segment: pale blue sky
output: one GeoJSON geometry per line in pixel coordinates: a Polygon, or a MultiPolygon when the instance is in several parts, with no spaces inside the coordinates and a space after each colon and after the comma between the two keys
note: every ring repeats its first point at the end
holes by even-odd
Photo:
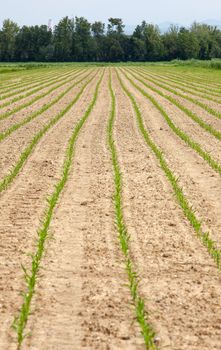
{"type": "Polygon", "coordinates": [[[166,21],[184,24],[192,23],[195,20],[200,21],[208,19],[216,19],[221,21],[221,0],[131,0],[68,0],[14,0],[0,0],[0,25],[4,18],[11,18],[20,25],[27,24],[47,24],[50,17],[55,25],[59,19],[66,15],[71,17],[75,16],[85,16],[89,21],[100,20],[107,22],[108,17],[118,17],[122,18],[125,24],[132,25],[137,24],[144,20],[155,23],[160,23],[166,21]]]}

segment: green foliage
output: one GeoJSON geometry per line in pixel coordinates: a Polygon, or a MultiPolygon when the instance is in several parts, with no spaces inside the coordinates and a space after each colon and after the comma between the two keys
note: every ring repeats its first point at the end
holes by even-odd
{"type": "MultiPolygon", "coordinates": [[[[221,265],[221,250],[217,247],[216,242],[211,239],[209,233],[203,231],[201,221],[197,217],[193,208],[189,203],[177,179],[170,168],[165,159],[163,153],[154,142],[151,138],[144,124],[142,114],[137,103],[135,98],[127,88],[126,88],[118,73],[118,78],[124,91],[129,98],[132,104],[136,116],[139,129],[145,141],[148,146],[152,150],[159,162],[161,167],[173,189],[178,202],[182,209],[184,214],[191,224],[195,231],[197,236],[201,241],[207,249],[208,252],[215,262],[217,267],[220,269],[221,265]]],[[[162,108],[155,99],[150,96],[148,97],[156,108],[157,108],[165,118],[166,115],[162,108]]]]}
{"type": "MultiPolygon", "coordinates": [[[[80,17],[70,18],[67,16],[60,20],[53,30],[44,25],[38,26],[24,26],[19,28],[17,24],[9,20],[4,21],[2,30],[0,30],[0,61],[17,61],[24,62],[29,61],[88,62],[98,62],[141,61],[158,61],[180,59],[186,60],[193,59],[209,60],[215,58],[221,58],[221,31],[215,27],[194,23],[190,29],[182,28],[171,26],[167,33],[161,34],[158,27],[144,21],[136,27],[132,35],[126,35],[124,32],[124,25],[121,18],[109,18],[107,27],[100,21],[90,23],[85,17],[80,17]]],[[[219,63],[212,63],[211,66],[219,67],[219,63]]]]}
{"type": "MultiPolygon", "coordinates": [[[[190,118],[203,128],[205,130],[211,134],[216,138],[221,141],[221,132],[215,129],[209,124],[205,122],[193,112],[182,104],[172,97],[155,88],[132,73],[131,74],[132,76],[144,85],[153,91],[157,93],[171,102],[182,111],[190,118]]],[[[165,89],[173,93],[178,96],[182,96],[183,98],[187,99],[196,104],[199,105],[212,114],[218,118],[221,119],[221,113],[216,111],[200,102],[196,100],[181,94],[174,90],[167,88],[165,89]]],[[[159,86],[164,88],[164,86],[149,78],[148,79],[148,80],[159,86]]]]}
{"type": "MultiPolygon", "coordinates": [[[[7,137],[20,128],[30,122],[50,108],[58,102],[70,91],[76,86],[80,83],[84,81],[92,73],[90,73],[81,79],[70,86],[63,92],[57,96],[57,97],[46,104],[38,110],[35,111],[25,118],[20,122],[14,124],[6,130],[4,132],[0,133],[0,142],[4,140],[7,137]]],[[[75,80],[78,76],[82,74],[83,72],[80,73],[73,77],[69,80],[62,83],[51,89],[50,88],[50,92],[54,91],[59,87],[63,86],[65,84],[70,81],[75,80]]],[[[47,95],[49,92],[48,92],[44,95],[47,95]]]]}
{"type": "Polygon", "coordinates": [[[122,193],[122,177],[119,164],[117,155],[117,151],[114,140],[113,136],[113,132],[114,124],[116,113],[116,101],[114,92],[112,86],[112,80],[110,74],[109,83],[109,89],[111,97],[111,111],[107,129],[108,133],[108,142],[111,153],[114,172],[115,192],[114,197],[116,224],[119,236],[120,243],[122,251],[124,255],[129,282],[129,286],[135,307],[137,320],[141,328],[142,335],[143,335],[146,347],[147,350],[153,350],[157,348],[154,342],[155,333],[152,327],[148,321],[148,315],[145,310],[145,306],[144,301],[139,295],[138,288],[138,278],[134,268],[132,260],[130,257],[130,249],[129,245],[130,239],[124,220],[123,212],[122,193]]]}
{"type": "MultiPolygon", "coordinates": [[[[97,100],[99,88],[103,77],[103,73],[96,86],[95,92],[92,100],[83,116],[74,128],[66,150],[66,154],[65,159],[63,165],[61,177],[55,187],[54,191],[51,196],[47,200],[48,205],[45,212],[45,216],[41,225],[38,231],[38,240],[37,244],[36,251],[32,256],[32,263],[30,269],[23,267],[24,275],[27,289],[23,296],[23,303],[19,315],[14,319],[13,327],[17,333],[18,345],[19,349],[26,335],[24,333],[30,312],[31,303],[32,299],[35,289],[37,278],[41,263],[42,258],[44,251],[45,242],[47,238],[49,229],[56,205],[57,205],[60,196],[68,179],[71,166],[74,155],[75,149],[75,144],[79,133],[81,129],[91,113],[97,100]]],[[[65,113],[70,109],[69,105],[65,113]]]]}
{"type": "Polygon", "coordinates": [[[0,58],[3,60],[10,61],[15,59],[16,45],[16,41],[19,30],[19,28],[17,24],[9,19],[5,19],[3,23],[3,27],[1,31],[0,32],[0,58]]]}
{"type": "Polygon", "coordinates": [[[1,192],[7,189],[8,187],[19,173],[30,155],[42,137],[47,133],[49,129],[55,125],[73,106],[79,99],[81,96],[83,92],[89,83],[93,80],[94,76],[91,79],[84,84],[79,92],[69,104],[60,112],[35,135],[27,146],[21,154],[19,160],[11,170],[9,174],[4,178],[1,180],[0,185],[0,192],[1,192]]]}
{"type": "Polygon", "coordinates": [[[158,110],[165,120],[168,125],[176,135],[201,156],[211,167],[214,170],[221,176],[221,165],[212,158],[209,153],[202,149],[202,147],[197,143],[189,136],[178,127],[175,124],[166,112],[162,106],[158,103],[156,99],[137,85],[133,80],[129,78],[127,74],[125,74],[125,76],[131,84],[149,100],[158,110]]]}
{"type": "MultiPolygon", "coordinates": [[[[22,110],[26,108],[47,95],[55,89],[53,88],[51,89],[48,90],[48,91],[34,97],[29,101],[16,107],[1,114],[0,115],[0,120],[6,119],[7,118],[17,112],[22,110]]],[[[35,91],[28,92],[27,94],[20,96],[16,97],[10,101],[5,103],[4,102],[4,106],[10,105],[12,102],[16,102],[20,100],[26,98],[24,97],[30,96],[36,92],[41,91],[41,90],[40,86],[39,88],[35,89],[35,91]]],[[[61,85],[63,82],[63,78],[60,78],[53,82],[56,83],[60,81],[61,81],[61,85]]],[[[44,87],[48,87],[54,83],[50,83],[45,85],[48,85],[46,86],[44,87]]]]}

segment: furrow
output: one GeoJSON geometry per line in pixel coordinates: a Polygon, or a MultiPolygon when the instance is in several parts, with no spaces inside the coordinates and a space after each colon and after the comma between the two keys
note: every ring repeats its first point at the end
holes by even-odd
{"type": "Polygon", "coordinates": [[[87,86],[94,78],[93,76],[89,81],[84,84],[80,91],[72,101],[48,123],[33,137],[31,141],[21,154],[19,159],[8,175],[4,177],[4,179],[0,181],[0,192],[5,191],[19,173],[30,155],[37,144],[40,140],[48,131],[52,127],[69,111],[78,100],[87,86]]]}
{"type": "Polygon", "coordinates": [[[57,205],[60,196],[68,179],[74,155],[75,148],[75,144],[79,133],[84,124],[90,115],[93,109],[97,99],[99,89],[103,76],[103,74],[97,83],[95,92],[92,100],[87,110],[83,116],[74,128],[71,138],[69,140],[68,146],[66,150],[66,156],[63,165],[63,172],[60,179],[56,185],[53,194],[47,199],[48,205],[46,209],[45,216],[40,227],[38,231],[38,239],[36,252],[33,255],[31,267],[27,269],[24,267],[25,278],[27,285],[27,289],[24,295],[24,301],[21,307],[21,310],[18,317],[17,316],[14,322],[14,328],[17,333],[18,339],[18,345],[20,348],[24,338],[24,333],[27,321],[30,313],[31,301],[35,290],[36,280],[40,267],[41,261],[44,251],[44,246],[48,235],[48,231],[53,217],[54,211],[57,205]]]}

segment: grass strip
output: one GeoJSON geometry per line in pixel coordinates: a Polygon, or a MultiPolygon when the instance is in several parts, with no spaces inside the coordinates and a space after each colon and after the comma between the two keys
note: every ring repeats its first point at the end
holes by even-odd
{"type": "Polygon", "coordinates": [[[202,223],[197,217],[193,208],[189,203],[188,200],[184,194],[183,190],[179,184],[177,179],[168,165],[164,157],[163,153],[154,142],[151,138],[148,132],[145,127],[141,113],[138,105],[136,102],[135,98],[125,86],[122,81],[117,71],[117,75],[121,85],[125,93],[129,98],[133,107],[135,113],[138,126],[141,133],[146,143],[153,152],[158,160],[160,165],[173,189],[177,200],[183,211],[186,217],[195,231],[196,235],[206,248],[208,252],[213,259],[218,269],[220,270],[221,264],[220,255],[221,257],[221,251],[219,250],[215,241],[211,239],[209,232],[204,232],[202,228],[202,223]]]}
{"type": "Polygon", "coordinates": [[[68,178],[72,164],[73,159],[75,150],[75,146],[78,135],[81,129],[91,113],[94,107],[97,100],[99,89],[104,73],[104,71],[97,84],[92,100],[82,118],[77,123],[73,129],[73,132],[69,140],[63,165],[62,172],[60,179],[56,185],[54,191],[51,196],[47,200],[48,206],[45,212],[45,216],[42,222],[41,226],[38,231],[38,239],[37,248],[35,253],[32,257],[32,262],[30,271],[24,267],[23,268],[25,274],[25,278],[27,289],[24,294],[23,301],[19,315],[16,318],[13,324],[13,328],[14,328],[17,334],[18,347],[20,348],[25,336],[24,333],[30,312],[31,303],[35,288],[37,277],[40,267],[42,257],[44,252],[44,248],[45,242],[47,238],[50,225],[53,217],[54,211],[58,202],[60,195],[63,190],[68,178]]]}
{"type": "Polygon", "coordinates": [[[133,263],[130,257],[130,247],[129,249],[130,236],[127,230],[124,220],[123,214],[122,191],[122,176],[118,160],[117,151],[114,140],[113,135],[113,131],[116,114],[116,100],[114,92],[112,86],[112,80],[110,72],[109,83],[109,90],[111,97],[111,111],[107,129],[108,135],[108,143],[111,154],[114,173],[115,190],[114,199],[116,222],[117,229],[118,231],[121,249],[124,255],[129,282],[129,286],[135,307],[137,320],[140,326],[146,347],[146,349],[156,349],[156,346],[154,342],[155,333],[152,327],[148,321],[148,316],[145,310],[145,304],[143,299],[139,296],[138,289],[138,279],[137,274],[134,268],[133,263]]]}
{"type": "MultiPolygon", "coordinates": [[[[14,124],[5,131],[1,133],[0,134],[0,142],[17,130],[28,123],[32,121],[38,116],[49,109],[51,107],[58,102],[72,89],[76,86],[83,81],[88,78],[89,75],[91,75],[91,71],[89,74],[85,76],[81,79],[76,82],[69,87],[63,92],[56,97],[55,99],[51,100],[51,102],[47,104],[46,104],[38,110],[29,115],[29,116],[20,122],[16,124],[14,124]]],[[[78,74],[81,75],[82,73],[78,74]]]]}
{"type": "Polygon", "coordinates": [[[72,101],[71,103],[70,103],[61,111],[47,124],[33,137],[31,141],[21,154],[19,159],[15,166],[13,168],[8,175],[7,174],[1,182],[0,180],[0,193],[8,188],[8,187],[19,173],[23,166],[35,147],[42,137],[46,134],[48,130],[58,122],[74,105],[79,99],[89,83],[94,79],[94,75],[89,81],[85,83],[79,92],[72,101]]]}
{"type": "MultiPolygon", "coordinates": [[[[216,139],[221,140],[221,132],[220,132],[215,129],[210,125],[206,123],[194,113],[193,112],[182,105],[172,97],[165,94],[164,93],[148,84],[141,79],[135,75],[133,73],[129,72],[134,78],[140,82],[146,87],[151,90],[155,92],[172,103],[182,111],[195,122],[199,125],[205,130],[215,137],[216,139]]],[[[139,90],[139,86],[133,82],[133,85],[137,87],[139,90]]],[[[130,81],[132,81],[131,78],[130,81]]]]}
{"type": "Polygon", "coordinates": [[[21,105],[16,107],[13,109],[2,114],[0,114],[0,120],[1,120],[5,119],[18,112],[30,106],[42,98],[43,98],[48,95],[55,90],[65,84],[71,81],[77,77],[85,71],[81,71],[80,73],[76,74],[75,73],[73,77],[71,74],[71,78],[68,79],[64,81],[64,80],[62,79],[58,80],[62,82],[57,85],[52,87],[52,88],[45,92],[35,97],[29,101],[21,105]]]}
{"type": "MultiPolygon", "coordinates": [[[[52,85],[63,80],[66,76],[69,76],[73,73],[66,73],[64,76],[60,77],[60,75],[54,78],[54,77],[48,80],[45,80],[48,82],[45,84],[39,83],[34,86],[35,88],[37,85],[37,88],[32,89],[28,92],[22,95],[17,96],[11,100],[8,101],[0,105],[0,109],[1,109],[10,105],[14,103],[24,99],[34,94],[39,91],[52,85]]],[[[25,90],[29,90],[27,87],[25,90]]]]}
{"type": "MultiPolygon", "coordinates": [[[[178,92],[175,90],[168,87],[163,84],[158,83],[156,80],[152,80],[152,79],[146,76],[139,72],[139,75],[146,79],[150,82],[167,91],[177,96],[189,101],[194,104],[200,107],[206,111],[219,119],[221,119],[221,112],[219,112],[215,110],[207,105],[191,97],[178,92]]],[[[164,97],[167,96],[167,99],[174,103],[180,109],[184,111],[192,114],[194,116],[199,119],[194,113],[185,107],[176,100],[170,96],[164,94],[164,97]]]]}
{"type": "Polygon", "coordinates": [[[169,116],[164,109],[157,101],[155,98],[146,92],[141,88],[138,86],[124,73],[124,75],[131,84],[145,97],[149,100],[160,113],[163,117],[168,125],[176,135],[195,151],[208,163],[210,167],[214,170],[221,176],[221,165],[211,157],[209,153],[202,149],[202,147],[178,127],[177,127],[169,116]]]}

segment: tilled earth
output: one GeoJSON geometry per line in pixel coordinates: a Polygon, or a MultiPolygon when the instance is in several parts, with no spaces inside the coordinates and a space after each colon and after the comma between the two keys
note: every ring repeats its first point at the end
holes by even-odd
{"type": "MultiPolygon", "coordinates": [[[[221,175],[210,166],[200,155],[173,132],[158,109],[128,80],[127,75],[142,89],[156,99],[177,126],[203,148],[217,163],[221,164],[221,141],[203,129],[172,103],[141,83],[135,76],[176,99],[217,130],[221,131],[221,120],[198,105],[172,94],[157,85],[156,81],[169,78],[169,74],[161,77],[149,68],[146,77],[143,70],[128,68],[101,68],[59,69],[54,76],[57,80],[65,79],[63,84],[29,106],[1,119],[5,112],[26,103],[39,94],[45,93],[58,83],[52,81],[52,85],[45,87],[45,74],[41,75],[43,83],[41,91],[1,109],[1,105],[14,96],[2,100],[0,106],[0,133],[4,132],[50,102],[76,82],[80,81],[56,103],[32,120],[28,121],[0,142],[0,184],[16,167],[23,153],[37,133],[57,115],[64,112],[63,116],[42,135],[13,179],[5,188],[0,186],[0,233],[2,238],[0,244],[0,350],[18,349],[16,332],[11,327],[22,306],[26,285],[22,265],[30,271],[32,255],[36,250],[39,228],[44,217],[48,198],[53,191],[61,176],[69,140],[74,128],[84,115],[93,98],[98,81],[104,73],[99,89],[95,105],[78,135],[69,176],[54,211],[37,280],[25,331],[28,336],[24,338],[20,349],[44,350],[83,349],[101,350],[108,349],[142,350],[146,348],[136,316],[133,300],[130,293],[128,277],[116,227],[115,211],[113,198],[115,190],[114,173],[108,141],[108,122],[112,108],[109,87],[111,74],[112,87],[116,98],[116,115],[113,135],[123,181],[122,196],[124,219],[130,237],[129,250],[138,278],[138,291],[144,300],[148,322],[155,329],[154,348],[173,350],[221,350],[221,273],[206,248],[198,238],[193,228],[176,200],[173,189],[153,152],[147,145],[139,129],[134,110],[130,100],[122,88],[118,77],[135,99],[141,113],[145,127],[154,143],[161,149],[168,165],[176,177],[204,230],[208,232],[220,250],[221,244],[221,175]],[[156,83],[148,82],[148,74],[153,74],[156,83]],[[65,108],[77,97],[76,101],[66,113],[65,108]]],[[[221,104],[201,99],[200,94],[193,99],[201,101],[221,114],[221,104]]],[[[14,95],[19,97],[19,84],[28,84],[19,73],[17,87],[12,79],[14,95]]],[[[196,80],[197,87],[206,90],[206,85],[196,80]]],[[[30,92],[35,83],[30,79],[30,92]]],[[[6,90],[11,82],[6,80],[6,90]]],[[[210,83],[214,91],[217,85],[210,83]]],[[[47,74],[52,79],[49,68],[47,74]]],[[[179,90],[174,82],[174,89],[179,90]]]]}

